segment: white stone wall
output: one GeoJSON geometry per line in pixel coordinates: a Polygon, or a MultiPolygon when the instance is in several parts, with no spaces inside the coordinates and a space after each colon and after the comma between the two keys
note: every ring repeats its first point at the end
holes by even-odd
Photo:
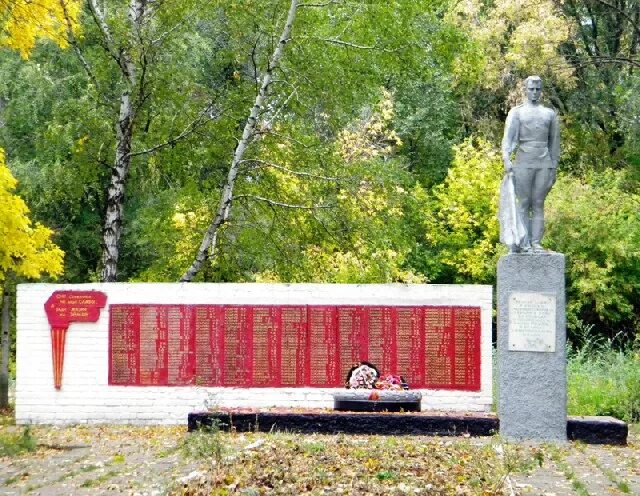
{"type": "Polygon", "coordinates": [[[481,307],[482,334],[481,345],[481,390],[477,392],[438,390],[423,390],[422,409],[489,411],[492,401],[491,319],[492,311],[492,287],[484,285],[429,285],[233,284],[202,284],[113,283],[69,285],[39,284],[19,284],[17,298],[17,349],[16,422],[21,423],[49,423],[53,424],[94,423],[185,424],[188,412],[205,410],[206,405],[226,407],[262,407],[279,406],[305,408],[334,406],[331,394],[336,389],[318,388],[236,388],[112,386],[108,385],[108,308],[110,304],[218,304],[409,305],[453,305],[481,307]],[[45,302],[55,290],[98,290],[107,294],[107,303],[97,323],[72,323],[67,333],[61,390],[55,390],[53,383],[51,341],[48,321],[43,308],[45,302]]]}

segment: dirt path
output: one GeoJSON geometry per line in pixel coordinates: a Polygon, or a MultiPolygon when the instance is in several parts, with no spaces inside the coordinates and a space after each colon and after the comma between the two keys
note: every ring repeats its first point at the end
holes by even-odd
{"type": "MultiPolygon", "coordinates": [[[[0,495],[78,495],[91,494],[162,495],[180,491],[183,480],[201,473],[211,461],[185,456],[181,447],[189,437],[184,426],[172,427],[77,426],[64,428],[46,427],[33,427],[33,434],[40,446],[36,452],[0,459],[0,495]]],[[[640,442],[637,434],[630,437],[630,444],[624,447],[610,446],[588,446],[572,442],[564,446],[543,446],[530,452],[536,454],[525,464],[529,471],[519,472],[524,464],[519,464],[509,476],[503,488],[506,495],[587,496],[640,494],[640,442]]],[[[257,434],[244,438],[239,435],[222,434],[221,442],[247,445],[257,439],[268,439],[269,434],[257,434]]],[[[492,443],[500,447],[499,438],[474,438],[473,444],[492,443]]],[[[470,439],[446,438],[446,443],[469,443],[470,439]]],[[[2,426],[3,431],[21,432],[23,428],[16,426],[2,426]]],[[[330,491],[317,494],[338,494],[330,491]]],[[[430,494],[427,490],[416,494],[430,494]]],[[[416,444],[424,441],[416,438],[416,444]]]]}

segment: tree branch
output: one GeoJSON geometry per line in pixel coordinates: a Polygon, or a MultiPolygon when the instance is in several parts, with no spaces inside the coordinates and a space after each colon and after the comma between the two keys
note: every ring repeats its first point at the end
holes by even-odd
{"type": "Polygon", "coordinates": [[[279,202],[263,197],[255,195],[244,194],[235,196],[234,199],[251,199],[259,201],[264,202],[271,206],[278,207],[293,209],[314,210],[318,209],[335,208],[336,205],[302,205],[279,202]]]}
{"type": "Polygon", "coordinates": [[[614,5],[604,0],[594,0],[604,6],[616,11],[622,16],[627,19],[627,20],[631,25],[633,29],[636,33],[640,34],[640,26],[637,21],[637,19],[635,19],[625,10],[616,5],[614,5]]]}
{"type": "Polygon", "coordinates": [[[200,270],[207,259],[214,256],[216,247],[218,234],[220,226],[226,222],[229,216],[233,198],[233,192],[238,172],[240,160],[243,160],[244,153],[256,134],[256,127],[259,113],[265,102],[274,71],[278,66],[283,55],[285,46],[290,38],[298,6],[298,0],[291,1],[284,27],[276,47],[270,59],[253,106],[250,111],[243,130],[242,138],[238,141],[225,183],[222,191],[218,208],[215,216],[206,232],[193,262],[180,279],[183,283],[191,281],[200,270]]]}
{"type": "Polygon", "coordinates": [[[74,50],[89,79],[96,89],[97,93],[99,93],[99,85],[90,65],[84,56],[79,46],[77,39],[74,34],[72,22],[70,18],[65,0],[60,0],[60,4],[63,11],[66,26],[67,40],[70,43],[74,50]]]}
{"type": "Polygon", "coordinates": [[[97,4],[96,0],[88,0],[89,9],[93,19],[100,31],[102,35],[101,45],[111,56],[120,66],[120,56],[113,46],[113,39],[111,35],[110,30],[106,22],[104,13],[97,4]]]}
{"type": "Polygon", "coordinates": [[[321,3],[307,3],[299,4],[299,8],[321,7],[325,7],[331,5],[342,4],[345,2],[341,2],[337,0],[329,0],[329,1],[321,3]]]}
{"type": "Polygon", "coordinates": [[[388,53],[394,53],[400,51],[400,49],[391,49],[374,45],[369,46],[367,45],[362,45],[350,42],[335,38],[328,38],[310,37],[310,39],[336,45],[363,50],[369,50],[380,51],[388,53]]]}
{"type": "Polygon", "coordinates": [[[150,154],[167,147],[172,146],[194,133],[200,126],[213,119],[211,116],[212,105],[208,105],[206,109],[201,112],[195,119],[188,124],[180,134],[162,143],[153,146],[147,149],[134,152],[130,152],[128,156],[132,157],[146,154],[150,154]],[[206,115],[209,119],[203,119],[206,115]]]}
{"type": "Polygon", "coordinates": [[[319,175],[315,174],[306,172],[299,171],[295,171],[275,163],[267,161],[256,159],[247,159],[240,162],[241,163],[254,163],[259,164],[262,166],[273,168],[294,175],[305,177],[321,179],[329,181],[339,181],[341,178],[319,175]]]}

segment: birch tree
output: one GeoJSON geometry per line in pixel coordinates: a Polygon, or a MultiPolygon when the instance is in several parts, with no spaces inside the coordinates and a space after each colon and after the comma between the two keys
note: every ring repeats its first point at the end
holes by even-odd
{"type": "Polygon", "coordinates": [[[69,12],[66,18],[68,39],[96,93],[97,104],[113,109],[114,149],[108,182],[105,188],[105,204],[102,231],[101,282],[112,282],[117,280],[121,243],[125,213],[125,196],[133,158],[156,153],[165,148],[175,145],[213,117],[210,101],[206,103],[182,129],[176,130],[161,141],[134,149],[137,136],[146,133],[145,129],[138,129],[140,117],[143,111],[153,109],[155,99],[153,77],[154,71],[164,56],[166,40],[179,35],[195,5],[188,1],[183,8],[178,8],[169,2],[159,4],[148,0],[129,0],[127,7],[117,5],[109,11],[109,3],[100,3],[96,0],[88,0],[87,5],[90,21],[95,25],[99,44],[118,78],[118,94],[112,91],[109,80],[100,80],[89,57],[83,53],[84,44],[74,35],[73,20],[69,12]]]}
{"type": "Polygon", "coordinates": [[[208,257],[214,256],[220,227],[228,220],[233,199],[233,193],[238,173],[238,169],[243,160],[247,148],[255,137],[259,114],[265,104],[272,81],[274,72],[277,68],[284,54],[285,45],[289,42],[299,5],[299,0],[291,0],[285,23],[277,44],[262,78],[257,96],[248,116],[242,135],[235,149],[225,184],[222,190],[220,201],[216,214],[205,234],[192,264],[180,279],[183,283],[191,281],[200,270],[208,257]]]}
{"type": "MultiPolygon", "coordinates": [[[[336,207],[337,203],[321,193],[316,197],[297,194],[298,201],[287,200],[284,190],[271,182],[273,195],[255,194],[266,177],[256,171],[274,170],[299,179],[304,185],[300,189],[313,190],[309,183],[322,182],[335,191],[328,196],[335,196],[338,181],[358,181],[353,172],[334,174],[322,169],[335,161],[337,133],[360,112],[372,106],[379,97],[381,85],[393,86],[394,79],[403,71],[413,71],[414,78],[422,78],[433,69],[433,62],[441,55],[424,57],[441,34],[431,18],[440,6],[437,2],[407,2],[398,0],[383,4],[363,5],[340,1],[318,2],[286,2],[288,7],[282,19],[268,60],[261,66],[253,65],[256,76],[256,93],[235,148],[220,191],[217,204],[194,258],[179,280],[191,282],[207,263],[216,260],[222,234],[229,225],[232,208],[242,223],[251,203],[263,204],[267,210],[285,212],[298,211],[316,219],[319,213],[336,207]],[[289,155],[289,164],[268,159],[273,148],[295,148],[289,155]],[[306,130],[295,138],[286,129],[296,133],[306,130]],[[299,160],[290,159],[295,153],[299,160]]],[[[315,188],[318,193],[324,188],[315,188]]]]}

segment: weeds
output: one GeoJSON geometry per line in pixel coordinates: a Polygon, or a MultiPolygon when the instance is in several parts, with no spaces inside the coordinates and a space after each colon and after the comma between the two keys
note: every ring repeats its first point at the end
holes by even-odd
{"type": "Polygon", "coordinates": [[[617,488],[621,492],[625,494],[631,493],[630,487],[627,481],[620,477],[612,470],[599,463],[596,457],[594,456],[590,458],[591,463],[593,463],[617,488]]]}
{"type": "Polygon", "coordinates": [[[640,420],[640,352],[631,348],[616,350],[612,341],[592,341],[586,340],[582,347],[576,350],[570,350],[568,361],[568,414],[573,415],[610,415],[628,422],[640,420]]]}
{"type": "Polygon", "coordinates": [[[21,432],[0,432],[0,457],[6,456],[9,457],[13,457],[25,452],[34,452],[37,448],[37,441],[33,435],[30,427],[26,426],[21,432]]]}
{"type": "Polygon", "coordinates": [[[585,484],[579,479],[573,468],[565,459],[566,453],[555,447],[550,447],[549,450],[550,456],[558,468],[564,475],[571,484],[575,492],[580,496],[590,496],[585,484]]]}
{"type": "Polygon", "coordinates": [[[15,424],[14,408],[12,404],[7,408],[0,408],[0,426],[13,425],[15,424]]]}
{"type": "Polygon", "coordinates": [[[221,431],[222,424],[215,418],[210,426],[202,426],[194,432],[190,433],[181,446],[181,450],[186,457],[199,459],[208,458],[213,458],[219,462],[224,452],[225,448],[221,431]]]}
{"type": "MultiPolygon", "coordinates": [[[[188,484],[180,494],[188,496],[247,492],[287,494],[370,494],[374,495],[417,494],[426,490],[426,494],[495,495],[502,494],[507,471],[514,471],[538,465],[541,455],[536,448],[504,445],[504,457],[498,454],[490,442],[409,437],[318,435],[304,438],[297,434],[271,434],[254,434],[250,438],[255,449],[239,449],[208,469],[203,478],[188,484]]],[[[233,445],[232,434],[219,433],[220,439],[233,445]]],[[[242,438],[242,445],[250,439],[242,438]]]]}

